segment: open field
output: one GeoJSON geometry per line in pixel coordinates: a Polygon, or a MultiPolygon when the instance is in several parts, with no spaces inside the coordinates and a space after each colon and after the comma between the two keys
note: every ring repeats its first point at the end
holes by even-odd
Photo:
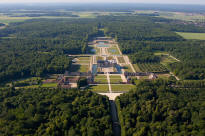
{"type": "Polygon", "coordinates": [[[154,14],[159,15],[156,17],[161,17],[170,19],[174,19],[186,21],[190,21],[203,22],[205,21],[205,15],[200,14],[196,13],[191,13],[179,12],[175,12],[161,11],[157,11],[157,12],[153,10],[138,10],[134,12],[137,14],[154,14]]]}
{"type": "Polygon", "coordinates": [[[139,63],[137,64],[139,68],[142,72],[168,72],[167,68],[163,65],[159,63],[139,63]]]}
{"type": "Polygon", "coordinates": [[[109,89],[108,85],[93,85],[89,87],[88,90],[95,92],[108,92],[109,90],[109,89]]]}
{"type": "Polygon", "coordinates": [[[11,23],[18,22],[22,22],[26,20],[33,19],[39,19],[43,18],[50,19],[65,18],[72,18],[70,17],[55,16],[47,16],[33,17],[11,17],[3,15],[0,15],[0,23],[8,24],[11,23]]]}
{"type": "Polygon", "coordinates": [[[123,84],[121,85],[111,85],[112,91],[113,92],[118,92],[129,91],[134,88],[136,87],[133,85],[129,85],[123,84]]]}
{"type": "Polygon", "coordinates": [[[189,33],[179,32],[175,32],[181,36],[186,39],[190,39],[201,40],[205,40],[205,33],[189,33]]]}

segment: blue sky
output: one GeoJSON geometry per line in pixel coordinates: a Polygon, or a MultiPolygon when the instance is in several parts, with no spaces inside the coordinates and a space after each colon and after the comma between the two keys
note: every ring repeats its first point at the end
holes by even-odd
{"type": "Polygon", "coordinates": [[[26,3],[24,2],[29,3],[36,3],[34,2],[40,3],[38,2],[43,3],[60,2],[77,3],[100,3],[98,2],[102,3],[102,2],[106,3],[111,2],[111,3],[113,2],[120,3],[118,2],[133,3],[163,3],[168,4],[166,3],[177,4],[203,4],[203,5],[205,4],[205,0],[0,0],[0,3],[26,3]]]}

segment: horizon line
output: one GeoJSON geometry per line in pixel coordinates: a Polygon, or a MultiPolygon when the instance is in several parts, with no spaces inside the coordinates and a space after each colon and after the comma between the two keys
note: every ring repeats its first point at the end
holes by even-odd
{"type": "Polygon", "coordinates": [[[201,6],[205,6],[205,3],[203,4],[187,3],[150,3],[134,2],[0,2],[0,4],[80,4],[78,5],[83,4],[112,4],[110,3],[119,4],[147,4],[158,5],[156,4],[165,5],[194,5],[201,6]]]}

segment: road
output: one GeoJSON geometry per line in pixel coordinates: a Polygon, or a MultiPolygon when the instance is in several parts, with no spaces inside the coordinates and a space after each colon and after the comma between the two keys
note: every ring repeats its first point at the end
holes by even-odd
{"type": "Polygon", "coordinates": [[[109,72],[107,72],[107,79],[109,88],[109,92],[112,93],[111,84],[110,83],[110,79],[109,72]]]}
{"type": "Polygon", "coordinates": [[[136,72],[132,64],[132,62],[131,64],[128,56],[124,56],[124,59],[127,65],[128,63],[130,65],[133,72],[136,73],[136,72]]]}

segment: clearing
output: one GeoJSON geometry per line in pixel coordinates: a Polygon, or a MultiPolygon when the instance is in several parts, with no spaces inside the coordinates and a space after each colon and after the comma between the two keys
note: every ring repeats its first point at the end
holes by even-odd
{"type": "Polygon", "coordinates": [[[198,40],[205,40],[205,33],[191,33],[179,32],[175,32],[184,38],[187,39],[192,39],[195,40],[193,39],[198,40]]]}

